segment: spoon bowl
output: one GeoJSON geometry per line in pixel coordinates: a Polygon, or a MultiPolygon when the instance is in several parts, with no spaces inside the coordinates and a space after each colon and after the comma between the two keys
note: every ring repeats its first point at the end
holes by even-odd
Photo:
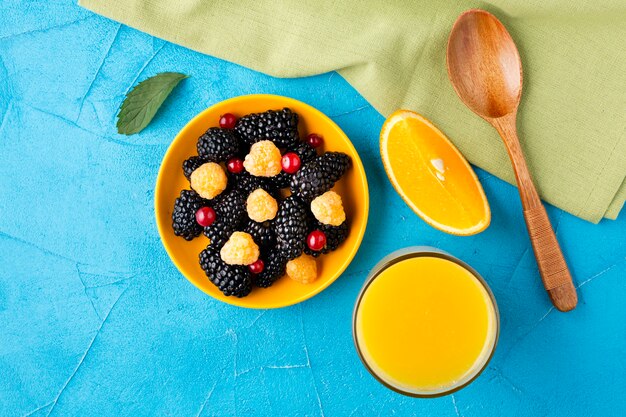
{"type": "Polygon", "coordinates": [[[469,10],[461,15],[454,25],[448,42],[447,51],[448,74],[457,93],[465,104],[474,112],[484,118],[498,118],[516,111],[521,97],[522,85],[522,70],[520,56],[513,40],[501,22],[491,14],[482,10],[469,10]],[[471,56],[478,59],[467,59],[471,56]]]}
{"type": "Polygon", "coordinates": [[[506,29],[496,17],[483,10],[473,9],[465,12],[455,22],[450,35],[447,48],[447,67],[449,77],[455,90],[463,102],[475,113],[487,121],[498,131],[504,142],[514,169],[528,231],[544,286],[556,308],[562,311],[572,310],[577,305],[577,294],[568,268],[546,212],[540,200],[525,160],[517,134],[516,119],[522,88],[522,68],[520,56],[513,40],[506,29]]]}

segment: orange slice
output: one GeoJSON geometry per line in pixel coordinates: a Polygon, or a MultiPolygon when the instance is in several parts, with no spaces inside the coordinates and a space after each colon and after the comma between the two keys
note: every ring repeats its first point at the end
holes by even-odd
{"type": "Polygon", "coordinates": [[[491,217],[489,205],[481,185],[468,162],[448,138],[429,121],[417,113],[406,110],[398,110],[387,119],[382,127],[380,139],[381,155],[386,173],[395,189],[410,207],[425,221],[432,226],[445,232],[457,235],[472,235],[482,231],[488,227],[491,217]]]}

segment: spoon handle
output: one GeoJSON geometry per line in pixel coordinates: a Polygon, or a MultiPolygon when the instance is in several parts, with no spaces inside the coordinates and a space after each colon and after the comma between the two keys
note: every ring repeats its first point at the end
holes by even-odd
{"type": "Polygon", "coordinates": [[[528,231],[544,286],[548,292],[554,306],[561,311],[568,311],[574,309],[577,303],[577,296],[568,267],[566,263],[544,207],[538,195],[524,157],[517,134],[515,112],[503,117],[492,119],[491,122],[503,139],[513,166],[524,211],[524,215],[528,231]]]}

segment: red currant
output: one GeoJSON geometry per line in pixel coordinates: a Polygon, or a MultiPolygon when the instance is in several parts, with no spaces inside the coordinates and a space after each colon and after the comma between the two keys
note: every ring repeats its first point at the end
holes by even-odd
{"type": "Polygon", "coordinates": [[[243,171],[244,167],[243,165],[243,161],[239,158],[231,158],[227,163],[227,167],[228,171],[234,174],[237,174],[243,171]]]}
{"type": "Polygon", "coordinates": [[[264,269],[264,264],[263,260],[259,259],[257,261],[247,266],[252,274],[257,274],[261,273],[264,269]]]}
{"type": "Polygon", "coordinates": [[[312,133],[307,136],[306,140],[307,142],[311,147],[316,148],[322,145],[323,143],[323,137],[315,133],[312,133]]]}
{"type": "Polygon", "coordinates": [[[230,113],[225,113],[227,114],[222,115],[219,120],[219,126],[222,128],[230,129],[234,128],[237,120],[235,116],[234,115],[230,113]]]}
{"type": "Polygon", "coordinates": [[[326,240],[327,242],[326,236],[322,231],[318,230],[314,230],[308,235],[307,240],[307,244],[310,249],[314,251],[319,251],[323,249],[326,245],[326,240]]]}
{"type": "Polygon", "coordinates": [[[301,161],[299,156],[293,152],[289,152],[282,156],[281,162],[283,171],[288,172],[286,173],[292,174],[296,173],[299,169],[301,165],[301,161]]]}
{"type": "Polygon", "coordinates": [[[213,208],[209,207],[202,207],[198,209],[195,215],[197,223],[201,226],[206,227],[210,226],[214,222],[216,218],[216,214],[213,208]]]}

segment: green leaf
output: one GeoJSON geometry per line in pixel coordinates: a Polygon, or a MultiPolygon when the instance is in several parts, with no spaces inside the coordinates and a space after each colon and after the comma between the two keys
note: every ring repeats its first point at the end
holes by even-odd
{"type": "Polygon", "coordinates": [[[179,82],[188,77],[187,75],[174,72],[163,72],[149,78],[136,85],[126,96],[121,106],[118,115],[117,128],[119,134],[131,135],[139,132],[145,128],[153,118],[162,104],[179,82]]]}

